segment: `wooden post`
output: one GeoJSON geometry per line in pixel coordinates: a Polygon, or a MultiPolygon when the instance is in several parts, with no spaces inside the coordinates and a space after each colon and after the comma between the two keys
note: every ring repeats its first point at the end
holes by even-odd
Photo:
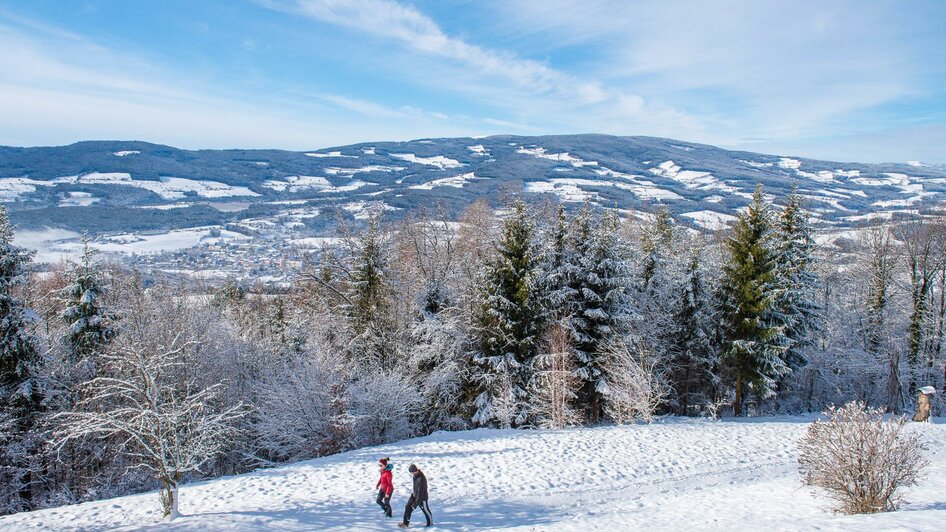
{"type": "Polygon", "coordinates": [[[912,420],[916,422],[930,422],[931,401],[932,397],[936,392],[935,388],[931,386],[926,386],[918,389],[918,404],[916,412],[912,420]]]}

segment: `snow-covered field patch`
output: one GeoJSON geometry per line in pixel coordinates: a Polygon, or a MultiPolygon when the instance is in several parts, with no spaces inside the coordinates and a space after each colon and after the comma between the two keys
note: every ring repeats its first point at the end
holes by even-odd
{"type": "Polygon", "coordinates": [[[570,164],[574,167],[595,166],[599,164],[595,161],[586,161],[578,157],[572,156],[568,152],[556,153],[548,153],[545,148],[537,147],[520,147],[515,151],[521,154],[530,155],[534,157],[546,159],[570,164]]]}
{"type": "Polygon", "coordinates": [[[712,230],[718,230],[725,229],[728,225],[736,220],[735,216],[708,210],[698,211],[680,214],[682,216],[692,219],[694,223],[704,228],[712,230]]]}
{"type": "Polygon", "coordinates": [[[131,155],[139,154],[142,153],[138,150],[122,150],[124,151],[119,151],[113,152],[113,155],[120,157],[123,157],[131,155]]]}
{"type": "Polygon", "coordinates": [[[483,429],[434,435],[222,479],[186,484],[179,490],[182,516],[171,522],[160,522],[157,493],[148,493],[2,517],[0,527],[6,530],[393,530],[398,519],[385,519],[374,502],[378,458],[390,457],[395,465],[393,506],[398,517],[411,490],[406,466],[416,462],[428,478],[434,530],[726,530],[941,530],[946,517],[946,456],[934,450],[946,447],[946,424],[912,424],[907,428],[920,434],[932,463],[918,486],[909,492],[900,512],[843,517],[829,512],[827,498],[800,485],[796,446],[811,416],[720,421],[662,419],[650,425],[608,426],[550,431],[500,430],[483,429]]]}
{"type": "Polygon", "coordinates": [[[413,163],[436,167],[442,170],[456,168],[463,166],[465,165],[456,160],[444,156],[424,157],[419,157],[414,154],[403,154],[391,153],[390,156],[413,163]]]}
{"type": "Polygon", "coordinates": [[[101,198],[94,197],[91,193],[85,192],[74,191],[72,192],[67,192],[65,196],[60,200],[59,205],[60,207],[83,206],[89,206],[101,200],[101,198]]]}
{"type": "Polygon", "coordinates": [[[427,190],[431,190],[436,187],[446,186],[460,188],[473,181],[487,178],[484,178],[475,176],[473,172],[470,172],[456,176],[433,180],[426,183],[409,186],[410,189],[427,190]]]}
{"type": "Polygon", "coordinates": [[[338,151],[330,151],[332,152],[320,153],[314,153],[316,152],[309,153],[305,153],[306,156],[317,158],[358,158],[358,156],[352,155],[345,155],[338,151]]]}

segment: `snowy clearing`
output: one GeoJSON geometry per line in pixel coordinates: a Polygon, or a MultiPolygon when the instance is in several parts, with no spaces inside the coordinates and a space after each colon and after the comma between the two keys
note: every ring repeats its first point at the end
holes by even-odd
{"type": "Polygon", "coordinates": [[[695,224],[707,229],[716,230],[725,229],[728,225],[736,220],[735,216],[708,210],[697,211],[681,214],[681,216],[691,218],[695,224]]]}
{"type": "Polygon", "coordinates": [[[801,486],[797,468],[796,444],[811,416],[725,421],[662,419],[652,425],[608,426],[551,431],[497,430],[484,429],[435,435],[232,477],[186,485],[181,488],[181,518],[169,523],[159,522],[159,506],[156,492],[2,517],[0,528],[11,530],[393,530],[410,490],[407,466],[415,461],[429,479],[434,528],[440,530],[811,530],[939,530],[946,519],[946,456],[934,451],[946,445],[946,425],[912,423],[907,430],[919,432],[932,462],[919,486],[908,492],[901,511],[876,515],[840,516],[829,512],[827,498],[801,486]],[[390,455],[395,465],[394,519],[385,519],[374,503],[377,459],[390,455]]]}
{"type": "Polygon", "coordinates": [[[436,187],[447,186],[457,188],[462,188],[468,183],[485,178],[475,176],[473,172],[467,173],[452,177],[433,180],[426,183],[410,186],[411,189],[426,190],[431,190],[436,187]]]}
{"type": "Polygon", "coordinates": [[[390,156],[413,163],[436,167],[442,170],[461,167],[465,165],[458,161],[444,156],[424,157],[419,157],[412,153],[403,154],[391,153],[390,156]]]}

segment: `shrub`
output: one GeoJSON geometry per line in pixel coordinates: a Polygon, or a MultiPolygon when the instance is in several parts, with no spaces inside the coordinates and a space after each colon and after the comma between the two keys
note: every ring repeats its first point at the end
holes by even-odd
{"type": "Polygon", "coordinates": [[[901,488],[915,485],[920,471],[928,462],[924,459],[917,435],[902,433],[906,420],[902,417],[884,420],[882,409],[869,408],[862,402],[851,402],[840,408],[832,407],[824,413],[828,419],[813,422],[799,443],[799,462],[804,484],[826,490],[836,504],[835,510],[846,514],[871,513],[894,510],[899,506],[901,488]]]}

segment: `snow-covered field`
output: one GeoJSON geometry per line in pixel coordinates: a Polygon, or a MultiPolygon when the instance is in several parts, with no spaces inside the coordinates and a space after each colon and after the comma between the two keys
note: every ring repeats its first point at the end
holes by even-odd
{"type": "MultiPolygon", "coordinates": [[[[464,530],[943,530],[946,516],[946,425],[913,423],[908,429],[921,433],[932,463],[920,485],[908,492],[905,503],[899,512],[859,516],[838,516],[827,510],[828,500],[801,486],[796,463],[796,444],[811,416],[719,421],[664,419],[650,425],[584,428],[555,431],[480,430],[444,433],[232,477],[186,485],[181,490],[182,517],[170,523],[159,522],[157,495],[150,493],[2,517],[0,530],[393,530],[409,492],[408,464],[416,462],[428,475],[435,530],[464,530]],[[395,519],[385,519],[373,501],[377,458],[390,455],[395,464],[395,519]]],[[[413,525],[423,525],[423,517],[417,513],[413,525]]]]}

